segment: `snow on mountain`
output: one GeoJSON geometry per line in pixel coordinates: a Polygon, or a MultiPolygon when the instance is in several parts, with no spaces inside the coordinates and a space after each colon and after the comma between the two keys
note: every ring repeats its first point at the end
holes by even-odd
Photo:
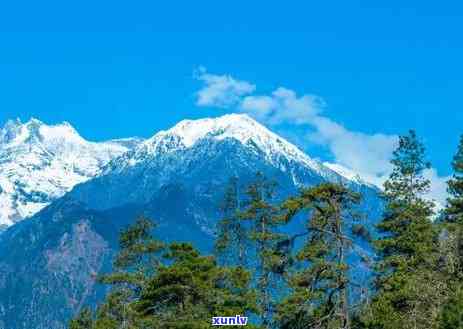
{"type": "Polygon", "coordinates": [[[359,185],[367,185],[357,175],[336,164],[322,163],[311,158],[295,146],[244,114],[229,114],[216,118],[208,118],[196,120],[183,120],[169,130],[161,131],[145,141],[133,138],[98,143],[85,141],[69,123],[48,126],[35,118],[24,124],[17,120],[8,122],[0,132],[0,227],[9,226],[26,217],[33,215],[54,200],[62,196],[76,185],[97,176],[104,176],[113,173],[128,171],[135,166],[155,166],[151,172],[156,172],[161,176],[167,177],[185,168],[185,163],[193,164],[206,156],[207,148],[197,147],[202,143],[211,144],[226,142],[238,142],[250,154],[254,154],[256,159],[262,159],[282,172],[286,172],[296,186],[304,185],[308,174],[330,181],[353,183],[359,185]],[[166,158],[171,153],[173,157],[166,158]]]}
{"type": "MultiPolygon", "coordinates": [[[[31,218],[15,225],[0,235],[0,324],[7,323],[12,327],[57,329],[65,327],[70,317],[78,312],[83,304],[94,307],[102,288],[95,284],[95,273],[108,272],[110,263],[118,249],[117,238],[119,231],[141,214],[153,219],[157,222],[156,235],[166,242],[179,241],[190,241],[200,250],[208,254],[213,251],[213,239],[218,219],[222,217],[219,209],[230,177],[238,177],[240,186],[245,186],[255,179],[255,173],[259,171],[278,184],[276,199],[283,200],[297,193],[301,186],[313,186],[327,181],[346,183],[362,195],[362,201],[357,208],[366,227],[373,229],[383,207],[376,190],[349,178],[355,177],[338,170],[342,175],[306,155],[297,148],[247,116],[241,115],[229,115],[217,118],[181,122],[171,129],[159,133],[127,152],[113,159],[102,170],[100,166],[114,154],[107,149],[122,152],[120,144],[116,147],[111,143],[103,145],[85,142],[64,124],[54,128],[54,134],[42,127],[39,136],[32,134],[34,123],[3,133],[0,154],[22,160],[9,159],[13,178],[3,175],[1,183],[10,193],[26,200],[24,208],[40,207],[49,201],[46,197],[54,192],[57,196],[77,181],[87,180],[31,218]],[[23,159],[29,157],[35,161],[32,165],[23,159]],[[4,148],[11,148],[15,152],[6,152],[4,148]],[[26,199],[21,189],[28,191],[26,199]],[[18,179],[22,184],[13,184],[18,179]]],[[[361,257],[348,255],[357,281],[368,275],[361,257]]],[[[303,217],[284,228],[291,235],[301,232],[306,224],[303,217]]],[[[356,238],[356,245],[368,252],[365,241],[356,238]]],[[[9,205],[5,209],[17,209],[9,205]]]]}
{"type": "Polygon", "coordinates": [[[99,173],[101,168],[113,158],[120,155],[140,143],[138,139],[118,140],[99,143],[89,142],[82,138],[70,124],[65,122],[57,125],[47,125],[36,119],[23,123],[18,119],[14,121],[9,120],[0,132],[0,228],[11,225],[35,213],[79,183],[86,181],[99,173]]]}
{"type": "Polygon", "coordinates": [[[66,196],[80,202],[92,209],[105,210],[130,204],[142,205],[153,204],[153,200],[159,197],[159,192],[174,186],[182,186],[191,196],[191,205],[187,206],[193,219],[203,230],[212,227],[211,216],[202,213],[203,209],[199,204],[218,204],[223,188],[231,177],[239,177],[243,183],[251,181],[256,172],[261,172],[267,177],[278,182],[282,195],[296,191],[302,187],[314,186],[323,182],[343,183],[357,191],[363,191],[369,194],[376,194],[376,189],[355,178],[332,169],[313,159],[293,145],[269,130],[246,115],[229,114],[222,117],[182,121],[169,130],[161,131],[132,150],[110,161],[97,177],[83,184],[77,186],[66,196]]]}
{"type": "Polygon", "coordinates": [[[207,139],[218,141],[229,139],[237,140],[245,146],[259,153],[263,152],[266,160],[283,171],[287,170],[286,165],[288,161],[301,164],[325,178],[329,178],[339,174],[334,170],[311,158],[295,146],[274,133],[245,114],[230,114],[215,118],[209,118],[194,120],[183,120],[169,130],[161,131],[137,147],[133,153],[127,153],[125,159],[116,159],[118,170],[122,170],[127,167],[135,165],[157,155],[188,149],[193,147],[200,141],[207,139]]]}
{"type": "Polygon", "coordinates": [[[373,186],[377,186],[376,185],[362,177],[361,176],[361,175],[346,167],[339,164],[327,162],[323,162],[323,165],[334,171],[340,175],[347,179],[358,183],[361,184],[373,186]]]}

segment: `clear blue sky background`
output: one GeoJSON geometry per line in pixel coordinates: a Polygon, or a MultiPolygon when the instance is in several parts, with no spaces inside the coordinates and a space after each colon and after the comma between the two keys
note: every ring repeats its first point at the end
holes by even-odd
{"type": "Polygon", "coordinates": [[[463,131],[463,37],[463,4],[456,1],[394,1],[362,1],[164,1],[82,1],[11,1],[2,4],[0,11],[0,125],[10,118],[19,117],[24,120],[34,116],[48,123],[70,121],[86,139],[97,140],[135,135],[146,137],[185,118],[197,118],[224,113],[213,109],[196,108],[194,95],[200,84],[192,78],[192,71],[200,65],[207,67],[210,73],[226,74],[255,83],[262,93],[283,85],[300,93],[314,93],[324,98],[327,104],[325,114],[351,130],[372,133],[400,134],[413,127],[426,140],[431,160],[442,175],[450,173],[448,166],[459,136],[463,131]]]}

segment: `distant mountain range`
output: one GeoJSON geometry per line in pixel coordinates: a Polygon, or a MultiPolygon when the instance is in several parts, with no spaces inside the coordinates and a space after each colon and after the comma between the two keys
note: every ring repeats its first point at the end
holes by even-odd
{"type": "Polygon", "coordinates": [[[62,196],[74,186],[96,176],[104,165],[114,158],[133,148],[142,141],[134,138],[97,143],[89,142],[83,139],[69,123],[49,126],[36,119],[32,119],[28,122],[23,124],[19,120],[7,122],[0,132],[0,226],[6,227],[34,214],[54,200],[62,196]]]}
{"type": "Polygon", "coordinates": [[[109,162],[127,152],[119,161],[121,169],[130,163],[123,164],[122,161],[142,161],[144,157],[154,157],[159,153],[191,148],[199,139],[209,136],[215,136],[215,140],[231,138],[249,146],[253,143],[261,150],[265,150],[267,159],[277,166],[278,157],[283,157],[301,163],[324,176],[333,177],[333,171],[347,179],[362,183],[360,177],[339,165],[314,161],[295,147],[244,115],[230,115],[215,120],[211,119],[192,121],[183,121],[170,130],[161,132],[145,142],[139,138],[120,139],[103,142],[91,142],[84,140],[68,122],[56,125],[47,125],[36,119],[23,123],[18,119],[8,121],[0,131],[0,229],[7,227],[25,218],[33,215],[77,185],[101,174],[109,162]],[[136,149],[136,153],[132,155],[128,152],[136,149]],[[259,131],[250,131],[257,126],[259,131]]]}
{"type": "MultiPolygon", "coordinates": [[[[236,175],[244,185],[251,180],[258,170],[279,184],[279,199],[294,193],[300,188],[328,181],[342,183],[365,196],[361,208],[368,211],[369,217],[364,219],[367,225],[373,224],[382,209],[377,188],[363,182],[360,177],[338,165],[321,163],[311,158],[295,146],[245,115],[227,115],[216,119],[186,120],[146,140],[132,139],[95,143],[87,142],[68,124],[47,126],[34,119],[27,123],[11,122],[0,132],[0,218],[3,224],[11,227],[0,235],[0,328],[25,329],[63,329],[67,320],[84,305],[96,303],[106,291],[94,283],[95,275],[110,268],[111,260],[117,248],[117,236],[120,229],[129,223],[139,214],[148,215],[160,224],[156,232],[163,240],[191,241],[201,250],[211,252],[216,221],[220,217],[218,206],[229,178],[236,175]]],[[[361,264],[357,262],[358,273],[362,273],[361,264]]]]}

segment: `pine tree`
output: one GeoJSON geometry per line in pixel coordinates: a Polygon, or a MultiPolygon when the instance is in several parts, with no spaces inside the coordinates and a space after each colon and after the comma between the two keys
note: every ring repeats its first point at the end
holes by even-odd
{"type": "Polygon", "coordinates": [[[456,288],[451,296],[444,306],[441,313],[440,318],[440,322],[439,329],[463,329],[463,290],[461,286],[456,288]]]}
{"type": "Polygon", "coordinates": [[[278,208],[275,204],[276,188],[276,184],[270,181],[261,173],[257,173],[254,182],[249,185],[246,191],[247,197],[244,208],[239,215],[242,221],[248,222],[249,226],[249,238],[254,249],[254,254],[256,261],[254,275],[258,295],[260,314],[260,318],[263,328],[271,328],[274,309],[274,297],[279,275],[274,272],[275,259],[274,252],[277,242],[281,240],[283,235],[277,232],[281,221],[278,208]]]}
{"type": "Polygon", "coordinates": [[[449,195],[443,217],[441,239],[443,245],[446,252],[443,256],[445,262],[449,268],[449,280],[456,285],[463,285],[463,136],[462,136],[456,153],[453,159],[452,165],[454,172],[453,176],[448,182],[448,191],[449,195]]]}
{"type": "Polygon", "coordinates": [[[77,318],[72,319],[69,324],[69,329],[90,329],[92,328],[94,323],[93,318],[92,312],[89,308],[85,308],[75,317],[77,318]]]}
{"type": "Polygon", "coordinates": [[[346,234],[356,216],[353,206],[361,200],[359,195],[340,185],[326,183],[315,187],[302,190],[298,197],[288,199],[284,204],[283,208],[288,212],[286,218],[290,220],[302,213],[308,213],[307,227],[308,231],[306,242],[297,255],[297,259],[302,269],[296,271],[290,275],[290,283],[291,293],[278,307],[278,320],[279,328],[285,329],[314,328],[327,328],[346,329],[351,328],[350,317],[352,310],[348,293],[353,286],[348,273],[349,269],[347,258],[352,247],[352,240],[346,234]]]}
{"type": "Polygon", "coordinates": [[[444,211],[444,219],[442,225],[441,240],[441,262],[446,266],[444,267],[449,289],[448,298],[442,310],[440,328],[444,329],[455,328],[463,328],[463,224],[463,136],[462,136],[456,153],[453,159],[452,165],[454,172],[454,176],[448,182],[448,192],[450,196],[447,201],[447,205],[444,211]]]}
{"type": "Polygon", "coordinates": [[[463,136],[462,136],[459,144],[457,152],[454,157],[452,165],[454,172],[453,178],[448,181],[448,190],[450,197],[448,200],[448,204],[445,210],[446,221],[454,223],[459,223],[463,226],[463,136]]]}
{"type": "MultiPolygon", "coordinates": [[[[250,288],[251,274],[243,268],[225,267],[218,266],[214,256],[203,256],[188,243],[173,243],[167,246],[154,239],[151,233],[154,226],[148,219],[141,218],[120,234],[120,250],[114,262],[114,272],[101,277],[100,282],[111,285],[112,289],[102,304],[101,303],[94,314],[86,308],[74,319],[70,321],[69,327],[73,329],[141,329],[163,328],[168,329],[199,329],[210,328],[214,316],[252,315],[257,311],[255,291],[250,288]]],[[[249,324],[250,329],[257,327],[249,324]]]]}
{"type": "Polygon", "coordinates": [[[155,274],[160,265],[160,254],[165,248],[164,244],[152,237],[152,232],[156,227],[154,223],[141,215],[133,224],[120,234],[119,245],[120,249],[113,264],[114,272],[110,274],[100,276],[99,281],[104,284],[112,286],[111,291],[106,300],[106,302],[99,307],[97,320],[95,324],[96,329],[107,327],[108,329],[113,327],[116,328],[131,328],[137,323],[137,315],[131,306],[132,302],[139,299],[142,290],[149,278],[155,274]]]}
{"type": "Polygon", "coordinates": [[[119,243],[119,251],[113,264],[115,272],[109,275],[105,275],[101,276],[100,281],[107,284],[114,284],[133,285],[135,290],[139,290],[139,286],[143,285],[144,281],[154,273],[160,264],[160,254],[165,248],[164,244],[152,236],[152,231],[156,228],[156,224],[144,216],[140,216],[133,224],[120,234],[119,243]]]}
{"type": "Polygon", "coordinates": [[[383,219],[377,226],[383,237],[374,242],[380,259],[377,266],[378,276],[376,283],[377,294],[372,303],[369,315],[368,326],[372,328],[397,329],[417,328],[428,329],[435,328],[445,286],[439,274],[438,267],[438,248],[436,231],[431,220],[433,213],[433,203],[424,199],[424,194],[429,191],[430,183],[423,175],[424,171],[431,166],[425,159],[425,149],[413,130],[407,135],[399,137],[399,144],[392,157],[393,171],[389,178],[385,183],[383,197],[386,203],[383,219]]]}
{"type": "Polygon", "coordinates": [[[229,265],[237,265],[242,267],[246,267],[248,262],[248,254],[247,250],[250,246],[249,235],[248,229],[245,224],[240,215],[240,209],[241,197],[238,182],[238,178],[232,177],[230,180],[225,192],[224,198],[220,208],[223,215],[223,218],[219,221],[217,237],[215,241],[215,251],[222,263],[229,265]]]}
{"type": "Polygon", "coordinates": [[[232,316],[249,314],[256,311],[254,291],[249,288],[250,278],[250,273],[242,268],[224,268],[217,265],[213,256],[202,256],[189,244],[175,244],[169,245],[169,250],[165,257],[169,262],[169,266],[161,266],[158,273],[148,282],[135,306],[142,318],[144,324],[150,328],[178,329],[183,328],[199,329],[210,328],[212,317],[219,316],[232,316]]]}

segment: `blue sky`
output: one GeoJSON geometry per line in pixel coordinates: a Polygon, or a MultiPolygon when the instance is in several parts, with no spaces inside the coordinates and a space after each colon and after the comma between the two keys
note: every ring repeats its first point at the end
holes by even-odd
{"type": "MultiPolygon", "coordinates": [[[[426,142],[430,159],[441,177],[450,174],[449,164],[459,136],[463,131],[463,118],[461,90],[463,83],[463,41],[461,37],[463,6],[455,1],[426,2],[418,1],[388,1],[379,6],[377,1],[286,1],[170,1],[163,4],[153,1],[117,2],[84,0],[75,3],[63,2],[10,2],[1,6],[0,18],[0,124],[11,118],[19,117],[26,121],[31,115],[49,123],[70,121],[86,139],[97,140],[135,135],[148,136],[185,118],[197,118],[237,111],[237,104],[223,108],[197,105],[197,92],[204,88],[204,82],[193,77],[193,72],[203,65],[211,75],[228,75],[237,81],[245,81],[256,86],[253,94],[260,96],[270,95],[280,87],[293,91],[299,97],[314,95],[323,101],[321,116],[366,139],[377,134],[388,136],[404,133],[408,128],[415,128],[426,142]]],[[[337,158],[333,149],[305,137],[314,127],[309,124],[293,124],[289,119],[274,128],[292,139],[314,156],[330,160],[337,158]]]]}

